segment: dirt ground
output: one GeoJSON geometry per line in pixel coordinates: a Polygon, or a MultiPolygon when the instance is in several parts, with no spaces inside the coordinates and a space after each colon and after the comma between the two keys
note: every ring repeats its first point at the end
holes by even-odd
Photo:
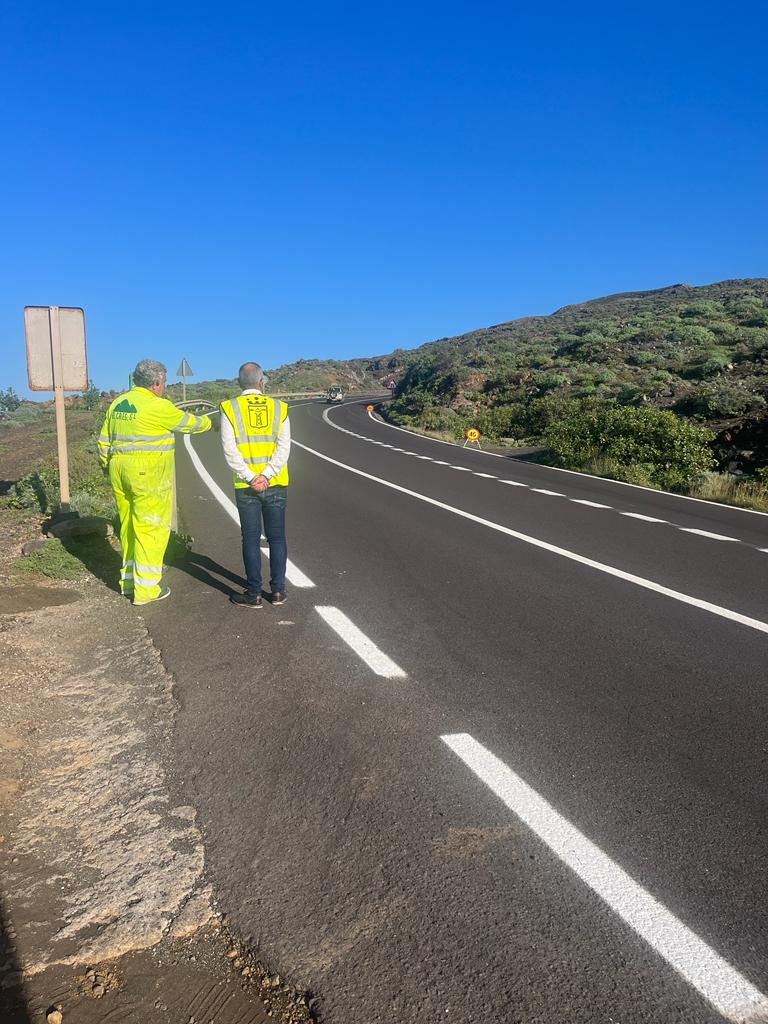
{"type": "MultiPolygon", "coordinates": [[[[108,569],[99,580],[84,569],[81,579],[64,581],[21,575],[15,565],[22,543],[38,533],[41,519],[0,508],[0,837],[0,1019],[6,1024],[101,1024],[259,1024],[271,1020],[294,1024],[313,1020],[311,994],[295,991],[273,965],[264,965],[229,929],[217,910],[215,894],[206,875],[204,840],[194,807],[183,804],[168,772],[175,705],[172,684],[140,616],[116,591],[108,569]]],[[[110,548],[96,563],[117,568],[116,552],[110,548]]]]}
{"type": "MultiPolygon", "coordinates": [[[[10,421],[0,421],[0,494],[6,493],[11,484],[36,468],[44,461],[55,458],[57,451],[57,441],[53,403],[41,407],[37,416],[33,421],[22,423],[10,421]]],[[[93,411],[68,409],[66,415],[68,447],[74,447],[93,434],[99,414],[93,411]]]]}

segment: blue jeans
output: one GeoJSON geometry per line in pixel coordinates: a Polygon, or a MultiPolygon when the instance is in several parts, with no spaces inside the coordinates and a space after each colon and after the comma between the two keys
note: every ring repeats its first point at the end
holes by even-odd
{"type": "Polygon", "coordinates": [[[262,518],[264,533],[268,541],[271,580],[270,585],[272,593],[285,591],[285,577],[287,557],[287,546],[285,534],[285,512],[287,500],[287,486],[270,486],[266,491],[258,493],[248,488],[236,488],[235,493],[241,526],[243,559],[247,578],[247,593],[252,596],[262,595],[261,550],[262,518]]]}

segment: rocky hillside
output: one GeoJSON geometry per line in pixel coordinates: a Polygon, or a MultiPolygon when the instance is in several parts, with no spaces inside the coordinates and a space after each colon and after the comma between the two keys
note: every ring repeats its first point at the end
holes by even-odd
{"type": "Polygon", "coordinates": [[[392,373],[401,369],[403,352],[389,355],[347,360],[301,360],[267,371],[270,391],[314,390],[323,389],[335,384],[350,390],[380,390],[392,373]]]}
{"type": "Polygon", "coordinates": [[[481,423],[490,436],[536,436],[538,422],[563,399],[600,399],[625,405],[665,408],[710,427],[717,435],[715,450],[723,469],[749,472],[768,463],[765,441],[768,406],[768,278],[726,281],[701,287],[680,284],[652,291],[622,293],[565,307],[548,316],[528,317],[429,343],[405,355],[392,414],[403,421],[426,428],[456,431],[470,421],[481,423]]]}

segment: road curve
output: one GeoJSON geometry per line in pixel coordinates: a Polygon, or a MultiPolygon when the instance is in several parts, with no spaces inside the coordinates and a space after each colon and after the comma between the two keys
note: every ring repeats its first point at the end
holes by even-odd
{"type": "Polygon", "coordinates": [[[325,1024],[576,1022],[708,1022],[764,1019],[768,981],[765,906],[768,598],[765,582],[768,518],[444,445],[377,423],[357,401],[329,410],[317,403],[293,405],[289,540],[293,579],[287,606],[255,612],[236,610],[225,598],[242,580],[238,528],[232,516],[230,479],[215,435],[201,435],[178,453],[180,515],[195,541],[191,563],[171,571],[172,600],[145,610],[146,622],[176,680],[175,784],[201,812],[211,874],[223,910],[266,959],[317,994],[316,1012],[325,1024]]]}

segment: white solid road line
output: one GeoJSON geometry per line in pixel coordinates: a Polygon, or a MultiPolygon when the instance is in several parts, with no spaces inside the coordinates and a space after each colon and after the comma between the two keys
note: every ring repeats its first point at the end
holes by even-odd
{"type": "Polygon", "coordinates": [[[567,820],[505,764],[468,734],[442,735],[442,740],[550,849],[572,871],[726,1019],[743,1024],[765,1020],[768,1013],[768,998],[685,925],[567,820]]]}
{"type": "Polygon", "coordinates": [[[323,619],[352,650],[378,675],[387,678],[406,678],[406,673],[391,659],[385,654],[342,612],[338,608],[332,607],[316,606],[316,610],[323,619]]]}
{"type": "Polygon", "coordinates": [[[768,623],[704,600],[671,589],[655,582],[538,539],[465,511],[338,461],[297,441],[291,440],[296,446],[337,467],[441,509],[526,543],[635,585],[764,633],[768,633],[768,623]]]}
{"type": "MultiPolygon", "coordinates": [[[[191,435],[184,433],[183,438],[186,449],[198,473],[216,500],[239,527],[240,521],[236,505],[225,493],[211,476],[191,443],[191,435]]],[[[316,585],[288,559],[286,570],[286,578],[291,585],[300,588],[312,588],[316,585]]]]}

